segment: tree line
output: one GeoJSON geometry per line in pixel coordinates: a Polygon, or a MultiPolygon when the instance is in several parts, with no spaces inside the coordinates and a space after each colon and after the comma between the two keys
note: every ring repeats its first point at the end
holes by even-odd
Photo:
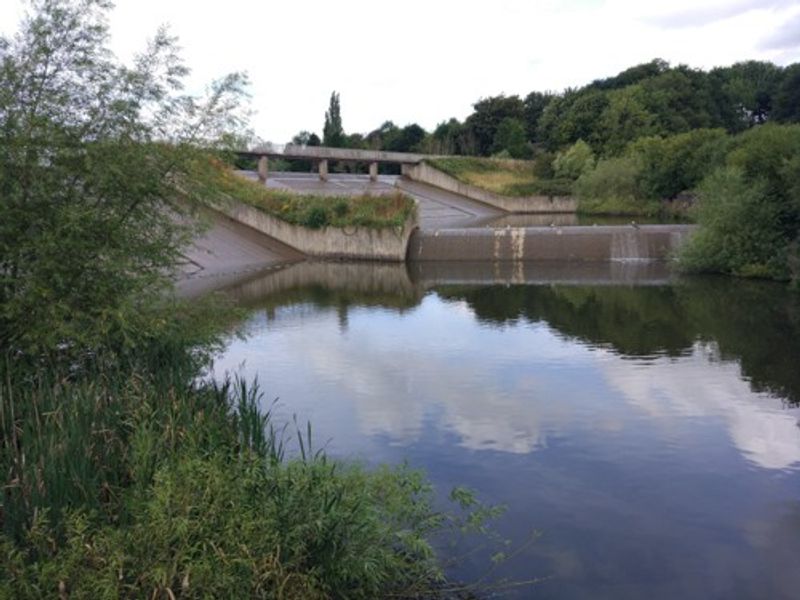
{"type": "Polygon", "coordinates": [[[789,123],[800,121],[800,63],[782,67],[769,62],[751,60],[705,71],[682,65],[673,66],[660,58],[627,69],[614,76],[596,80],[582,87],[565,89],[562,93],[533,91],[526,96],[500,94],[479,99],[473,106],[473,112],[462,121],[452,118],[439,124],[430,133],[416,122],[402,127],[389,120],[369,133],[345,133],[341,119],[339,94],[332,93],[322,138],[308,131],[300,132],[292,141],[301,144],[439,154],[531,158],[539,151],[557,151],[583,139],[598,156],[613,156],[621,153],[629,143],[641,137],[668,136],[698,129],[722,129],[733,135],[765,122],[789,123]]]}

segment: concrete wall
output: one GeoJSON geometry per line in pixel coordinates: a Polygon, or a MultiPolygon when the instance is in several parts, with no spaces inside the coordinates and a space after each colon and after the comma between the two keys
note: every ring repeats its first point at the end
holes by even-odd
{"type": "Polygon", "coordinates": [[[402,174],[415,181],[423,182],[505,211],[516,213],[562,213],[575,212],[577,208],[577,200],[573,198],[556,196],[552,197],[545,196],[513,197],[499,195],[459,181],[453,177],[438,170],[425,163],[418,164],[402,164],[402,174]]]}
{"type": "Polygon", "coordinates": [[[219,207],[220,211],[237,222],[246,225],[299,251],[308,256],[323,258],[336,258],[368,260],[404,261],[409,238],[418,225],[415,217],[402,227],[377,229],[361,227],[344,228],[326,227],[317,230],[290,224],[248,205],[238,202],[231,202],[219,207]]]}
{"type": "Polygon", "coordinates": [[[638,227],[628,226],[588,226],[533,228],[510,228],[496,229],[481,228],[467,229],[443,229],[431,231],[419,231],[410,239],[408,257],[410,261],[445,260],[468,261],[615,261],[666,260],[685,240],[695,227],[690,225],[643,225],[638,227]]]}

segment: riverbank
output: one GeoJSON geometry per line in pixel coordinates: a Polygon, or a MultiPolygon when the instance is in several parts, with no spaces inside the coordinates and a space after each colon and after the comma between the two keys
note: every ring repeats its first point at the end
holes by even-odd
{"type": "Polygon", "coordinates": [[[425,593],[441,583],[443,575],[427,536],[447,528],[443,515],[432,506],[431,490],[420,473],[404,467],[371,469],[328,459],[312,434],[311,426],[299,425],[296,434],[274,424],[256,387],[243,381],[191,384],[195,373],[188,363],[153,356],[158,371],[105,369],[69,381],[44,372],[27,377],[5,367],[0,388],[0,461],[4,475],[0,553],[0,596],[11,598],[133,596],[192,598],[214,596],[305,599],[346,595],[367,598],[425,593]]]}

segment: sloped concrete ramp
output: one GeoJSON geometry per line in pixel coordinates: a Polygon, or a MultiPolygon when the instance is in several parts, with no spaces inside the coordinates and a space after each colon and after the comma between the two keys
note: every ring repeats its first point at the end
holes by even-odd
{"type": "Polygon", "coordinates": [[[210,223],[210,227],[187,248],[184,254],[185,261],[181,269],[182,279],[225,275],[238,272],[253,271],[277,264],[286,263],[302,259],[303,255],[297,251],[244,225],[236,222],[220,214],[209,211],[204,216],[210,223]]]}

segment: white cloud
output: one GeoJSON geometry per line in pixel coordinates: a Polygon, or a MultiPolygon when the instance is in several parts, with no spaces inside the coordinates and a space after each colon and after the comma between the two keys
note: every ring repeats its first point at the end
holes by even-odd
{"type": "MultiPolygon", "coordinates": [[[[798,11],[789,0],[744,0],[732,3],[710,0],[642,3],[634,0],[525,2],[513,0],[492,4],[475,0],[444,2],[410,0],[395,5],[357,0],[260,3],[231,0],[223,4],[173,0],[120,0],[111,18],[113,50],[122,57],[130,57],[161,24],[169,23],[181,40],[187,64],[193,68],[192,87],[197,88],[214,77],[232,70],[248,70],[253,82],[254,127],[261,137],[282,143],[302,128],[320,131],[331,90],[341,92],[343,122],[348,131],[367,132],[389,119],[401,125],[415,121],[429,129],[449,117],[465,118],[477,98],[500,93],[515,94],[580,85],[656,57],[705,68],[751,58],[787,61],[800,59],[798,53],[760,45],[798,11]]],[[[0,30],[11,32],[20,14],[21,0],[5,0],[0,6],[0,30]]]]}
{"type": "Polygon", "coordinates": [[[620,391],[629,403],[665,425],[682,418],[717,418],[726,426],[732,442],[746,458],[764,468],[779,469],[791,467],[800,463],[800,430],[798,426],[799,410],[785,410],[781,399],[769,395],[752,392],[737,363],[719,361],[716,346],[697,343],[691,355],[674,361],[661,360],[649,365],[644,369],[636,369],[622,361],[605,362],[604,371],[608,382],[620,391]]]}

